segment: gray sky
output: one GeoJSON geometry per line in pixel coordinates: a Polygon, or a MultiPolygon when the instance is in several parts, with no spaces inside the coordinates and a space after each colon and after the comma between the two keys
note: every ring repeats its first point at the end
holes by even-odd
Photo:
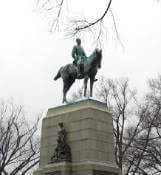
{"type": "MultiPolygon", "coordinates": [[[[19,0],[11,1],[8,0],[0,2],[0,78],[1,82],[0,87],[0,98],[7,99],[12,97],[17,104],[23,104],[27,110],[34,114],[42,109],[46,110],[49,107],[61,104],[62,98],[62,81],[53,82],[52,80],[60,66],[64,65],[72,61],[71,55],[71,50],[74,44],[75,38],[64,39],[64,36],[60,28],[60,32],[51,34],[49,32],[51,16],[37,11],[35,7],[36,1],[34,0],[19,0]]],[[[131,86],[137,88],[139,94],[145,93],[147,78],[156,77],[158,73],[161,73],[161,4],[153,0],[118,0],[120,1],[113,0],[112,8],[116,21],[118,30],[122,41],[125,47],[125,51],[123,51],[118,41],[117,41],[110,14],[107,18],[107,30],[106,39],[103,40],[103,58],[102,69],[99,71],[98,76],[103,75],[108,78],[114,78],[129,77],[131,86]]],[[[69,10],[75,15],[83,15],[90,19],[94,19],[97,15],[101,14],[101,9],[104,9],[105,0],[93,1],[94,0],[84,1],[86,0],[76,1],[72,0],[73,4],[71,7],[68,0],[69,10]],[[86,3],[86,7],[85,9],[84,3],[86,3]]],[[[82,44],[88,56],[93,51],[96,45],[89,34],[86,34],[82,40],[82,44]]],[[[69,93],[76,91],[75,87],[80,86],[82,82],[77,81],[69,93]]]]}

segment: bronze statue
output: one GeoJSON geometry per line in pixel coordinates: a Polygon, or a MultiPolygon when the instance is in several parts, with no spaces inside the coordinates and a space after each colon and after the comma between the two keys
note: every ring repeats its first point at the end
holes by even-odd
{"type": "Polygon", "coordinates": [[[68,64],[60,68],[57,74],[54,78],[54,80],[56,80],[61,77],[62,77],[63,81],[63,103],[66,102],[67,102],[66,97],[68,91],[76,79],[84,79],[84,96],[86,96],[86,94],[88,79],[90,79],[90,95],[92,98],[93,85],[96,80],[95,77],[99,68],[101,68],[102,52],[102,50],[96,49],[94,51],[89,57],[86,57],[86,55],[83,49],[80,44],[81,44],[81,40],[79,39],[77,39],[77,46],[74,46],[72,53],[74,60],[73,64],[68,64]],[[78,67],[79,61],[81,66],[79,66],[78,67]]]}

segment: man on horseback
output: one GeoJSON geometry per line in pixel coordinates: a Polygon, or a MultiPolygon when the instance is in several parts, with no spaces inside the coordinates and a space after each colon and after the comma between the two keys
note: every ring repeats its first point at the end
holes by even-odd
{"type": "Polygon", "coordinates": [[[80,38],[77,38],[76,41],[77,45],[74,46],[72,50],[72,56],[74,59],[73,64],[75,64],[78,68],[78,77],[81,77],[84,73],[84,63],[86,58],[87,60],[87,57],[83,48],[81,45],[81,41],[80,38]]]}
{"type": "Polygon", "coordinates": [[[87,58],[85,53],[83,49],[80,45],[81,43],[80,39],[77,39],[77,45],[73,47],[72,56],[74,59],[73,64],[66,64],[66,65],[61,67],[58,72],[54,78],[54,80],[56,80],[60,78],[62,78],[63,82],[63,103],[66,102],[67,102],[66,96],[68,91],[76,79],[84,79],[84,96],[86,96],[88,79],[90,79],[90,95],[92,98],[93,86],[95,81],[97,81],[97,79],[95,79],[95,77],[97,73],[99,68],[101,68],[102,52],[102,50],[100,49],[95,49],[91,55],[87,58]],[[77,65],[80,69],[81,61],[83,64],[83,70],[84,71],[80,70],[80,75],[79,77],[78,72],[77,65]],[[80,61],[80,66],[79,64],[80,61]]]}

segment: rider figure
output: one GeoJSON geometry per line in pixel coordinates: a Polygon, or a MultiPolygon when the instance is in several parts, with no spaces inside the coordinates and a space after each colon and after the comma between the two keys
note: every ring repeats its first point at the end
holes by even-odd
{"type": "Polygon", "coordinates": [[[79,77],[84,74],[84,68],[83,64],[85,60],[87,57],[83,48],[81,45],[81,41],[80,38],[77,38],[76,41],[77,45],[74,46],[72,50],[72,56],[74,59],[73,64],[75,64],[78,68],[78,77],[79,77]]]}

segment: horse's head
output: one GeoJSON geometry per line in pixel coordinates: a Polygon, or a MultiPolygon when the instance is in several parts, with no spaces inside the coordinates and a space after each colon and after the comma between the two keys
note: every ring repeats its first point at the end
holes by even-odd
{"type": "Polygon", "coordinates": [[[95,50],[96,57],[98,64],[98,68],[101,68],[101,64],[102,56],[102,49],[99,50],[98,48],[96,49],[95,50]]]}

